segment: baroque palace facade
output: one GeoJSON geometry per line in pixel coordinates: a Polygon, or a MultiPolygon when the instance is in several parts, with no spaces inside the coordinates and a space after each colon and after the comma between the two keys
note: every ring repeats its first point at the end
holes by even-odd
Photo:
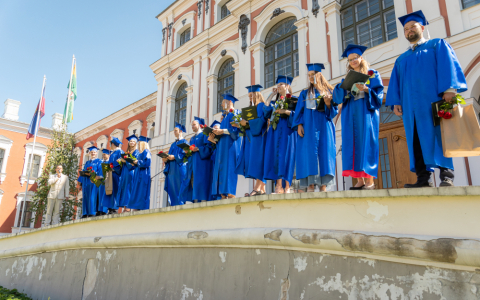
{"type": "MultiPolygon", "coordinates": [[[[234,94],[240,101],[235,104],[238,109],[248,105],[247,86],[258,83],[265,87],[262,93],[266,99],[271,92],[276,76],[282,74],[294,77],[292,85],[294,94],[298,95],[307,85],[306,63],[323,63],[327,69],[322,72],[332,85],[339,83],[345,74],[347,61],[340,56],[348,43],[362,44],[369,47],[364,56],[373,69],[380,71],[387,94],[390,75],[396,58],[407,49],[408,43],[403,34],[403,29],[397,17],[422,9],[430,23],[428,30],[432,38],[445,38],[455,49],[467,79],[469,89],[463,96],[479,109],[480,80],[480,0],[267,0],[177,0],[156,17],[163,25],[161,58],[150,65],[157,82],[157,92],[151,95],[150,121],[136,117],[137,111],[132,111],[128,117],[118,113],[108,117],[110,125],[96,123],[77,134],[79,153],[86,154],[87,143],[100,145],[97,138],[110,139],[119,128],[115,124],[127,125],[137,120],[143,122],[142,133],[154,138],[150,142],[153,155],[161,150],[166,152],[174,140],[173,129],[176,121],[187,126],[187,140],[192,136],[191,122],[194,116],[204,118],[207,123],[220,119],[220,95],[226,92],[234,94]],[[88,134],[91,130],[95,131],[95,136],[88,134]]],[[[378,188],[396,188],[415,181],[415,175],[409,171],[407,148],[402,120],[394,115],[388,108],[382,106],[380,132],[380,168],[376,184],[378,188]]],[[[455,158],[456,185],[480,185],[480,157],[467,158],[455,158]]],[[[152,162],[152,176],[160,174],[153,178],[151,194],[151,208],[167,206],[167,197],[164,189],[163,164],[155,155],[152,162]]],[[[336,119],[337,145],[337,173],[335,190],[346,190],[353,184],[350,178],[342,178],[341,173],[342,167],[341,122],[336,119]]],[[[252,181],[241,177],[238,184],[237,196],[252,190],[252,181]]],[[[131,132],[122,134],[123,141],[131,132]]],[[[122,111],[131,111],[127,106],[122,111]]]]}

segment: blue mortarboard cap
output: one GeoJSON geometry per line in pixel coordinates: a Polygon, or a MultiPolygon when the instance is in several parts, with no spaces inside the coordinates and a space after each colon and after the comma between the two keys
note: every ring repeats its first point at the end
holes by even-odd
{"type": "Polygon", "coordinates": [[[107,149],[103,149],[102,152],[102,153],[110,155],[111,153],[111,151],[107,149]]]}
{"type": "Polygon", "coordinates": [[[117,147],[121,144],[123,143],[118,139],[119,138],[113,137],[111,141],[111,143],[115,144],[117,147]]]}
{"type": "Polygon", "coordinates": [[[263,86],[259,85],[251,85],[253,86],[248,86],[246,87],[249,93],[254,92],[260,92],[261,90],[262,88],[263,90],[263,86]]]}
{"type": "Polygon", "coordinates": [[[320,63],[313,63],[311,64],[306,64],[306,65],[308,69],[308,71],[311,71],[320,72],[324,69],[325,69],[324,65],[320,63]]]}
{"type": "Polygon", "coordinates": [[[221,123],[219,121],[215,120],[210,126],[212,128],[217,125],[219,125],[220,127],[221,123]]]}
{"type": "Polygon", "coordinates": [[[96,146],[92,146],[88,148],[88,151],[98,151],[98,148],[96,146]]]}
{"type": "Polygon", "coordinates": [[[198,122],[200,126],[201,125],[205,125],[205,120],[201,118],[197,117],[194,117],[194,120],[198,122]]]}
{"type": "Polygon", "coordinates": [[[136,141],[138,141],[138,137],[134,134],[126,138],[128,141],[132,140],[132,139],[136,141]]]}
{"type": "Polygon", "coordinates": [[[411,21],[415,21],[419,23],[424,26],[429,25],[428,21],[427,21],[425,16],[421,10],[414,12],[398,18],[404,27],[405,25],[405,24],[411,21]]]}
{"type": "Polygon", "coordinates": [[[280,75],[277,77],[276,84],[281,83],[285,83],[289,85],[291,85],[292,81],[293,81],[293,77],[291,77],[283,75],[280,75]]]}
{"type": "Polygon", "coordinates": [[[151,139],[147,137],[144,136],[140,136],[139,139],[140,142],[149,142],[151,139]]]}
{"type": "Polygon", "coordinates": [[[182,131],[186,133],[186,129],[185,128],[182,124],[176,123],[175,122],[175,127],[180,129],[182,131]]]}
{"type": "Polygon", "coordinates": [[[237,100],[238,102],[238,99],[234,97],[234,96],[229,93],[225,93],[227,94],[223,94],[223,98],[226,100],[232,101],[234,104],[237,100]]]}
{"type": "Polygon", "coordinates": [[[349,44],[346,48],[342,55],[342,57],[347,58],[351,54],[357,54],[361,57],[368,47],[359,45],[351,44],[349,44]]]}

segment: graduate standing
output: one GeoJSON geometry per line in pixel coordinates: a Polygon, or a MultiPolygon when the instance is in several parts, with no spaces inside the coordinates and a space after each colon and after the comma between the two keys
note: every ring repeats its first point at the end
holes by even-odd
{"type": "MultiPolygon", "coordinates": [[[[254,106],[256,108],[257,118],[249,121],[243,119],[239,122],[243,126],[250,126],[246,129],[241,152],[239,158],[238,166],[235,172],[239,175],[242,175],[246,178],[250,178],[255,179],[255,184],[253,190],[250,194],[245,194],[245,196],[253,196],[266,194],[265,193],[264,167],[264,162],[267,122],[266,118],[264,116],[263,107],[266,105],[264,99],[260,91],[263,87],[260,85],[247,86],[247,88],[250,101],[250,106],[254,106]]],[[[235,124],[231,126],[239,126],[235,124]]]]}
{"type": "Polygon", "coordinates": [[[334,103],[342,104],[342,156],[343,176],[357,178],[359,182],[350,190],[357,190],[362,189],[371,190],[375,189],[374,180],[377,176],[378,172],[379,148],[379,110],[383,102],[383,84],[379,73],[375,70],[369,68],[369,63],[361,56],[368,47],[350,44],[346,48],[342,56],[348,59],[348,63],[347,72],[351,70],[361,73],[371,75],[366,84],[355,84],[354,89],[350,92],[341,88],[341,83],[334,88],[333,99],[334,103]]]}
{"type": "MultiPolygon", "coordinates": [[[[99,190],[91,180],[90,177],[80,176],[78,180],[82,186],[82,192],[83,196],[82,203],[82,218],[91,217],[97,215],[97,213],[99,190]]],[[[101,165],[102,161],[97,158],[98,147],[93,146],[88,148],[89,152],[90,160],[87,161],[84,166],[83,171],[94,172],[98,175],[98,174],[102,174],[101,165]]]]}
{"type": "Polygon", "coordinates": [[[269,120],[269,127],[267,132],[264,163],[264,178],[270,180],[276,180],[275,194],[290,193],[290,186],[293,179],[295,164],[295,149],[298,133],[291,128],[293,122],[294,112],[298,99],[292,95],[290,86],[294,78],[281,75],[276,80],[277,86],[273,91],[264,107],[264,117],[269,120]],[[284,103],[284,109],[280,108],[280,103],[284,103]]]}
{"type": "Polygon", "coordinates": [[[185,199],[191,199],[191,195],[181,195],[182,184],[186,176],[187,166],[183,161],[185,155],[185,151],[176,145],[187,142],[184,138],[183,140],[182,132],[187,132],[184,126],[178,123],[175,124],[174,133],[176,140],[172,144],[169,151],[169,157],[161,159],[165,162],[164,174],[166,175],[164,190],[169,194],[169,202],[171,206],[181,205],[185,204],[185,199]]]}
{"type": "Polygon", "coordinates": [[[240,111],[234,108],[234,102],[239,101],[232,94],[224,94],[223,97],[222,106],[226,114],[222,121],[219,129],[215,129],[210,136],[210,140],[217,139],[216,146],[215,164],[214,164],[212,184],[212,196],[216,199],[220,197],[223,199],[228,198],[235,198],[238,176],[235,172],[237,159],[241,147],[242,139],[239,135],[239,130],[231,125],[232,119],[234,116],[240,113],[240,111]]]}
{"type": "Polygon", "coordinates": [[[121,171],[121,167],[118,162],[118,160],[124,152],[120,147],[121,142],[117,137],[113,137],[110,143],[110,146],[112,150],[112,153],[109,158],[108,163],[113,165],[112,178],[113,187],[112,194],[109,200],[108,197],[103,204],[104,206],[108,207],[109,214],[113,214],[116,213],[119,206],[119,196],[118,198],[119,190],[119,186],[121,171]]]}
{"type": "Polygon", "coordinates": [[[413,184],[405,184],[405,188],[415,188],[433,186],[431,179],[434,167],[440,169],[441,187],[453,186],[454,174],[453,160],[443,156],[441,131],[439,126],[434,126],[431,103],[443,99],[448,102],[452,102],[452,98],[458,93],[466,92],[467,88],[466,80],[459,62],[452,47],[443,39],[424,39],[424,27],[429,24],[421,10],[398,18],[404,27],[404,34],[410,45],[407,51],[397,58],[391,76],[385,105],[393,105],[395,114],[403,117],[410,160],[410,170],[417,174],[417,182],[413,184]]]}
{"type": "Polygon", "coordinates": [[[315,185],[319,186],[320,191],[325,191],[332,186],[334,182],[336,160],[335,127],[332,121],[337,114],[337,108],[331,102],[332,98],[331,95],[333,88],[322,75],[320,70],[324,69],[323,64],[307,64],[308,72],[309,85],[308,89],[302,91],[298,99],[293,122],[293,126],[297,128],[298,136],[295,159],[296,161],[296,178],[300,180],[300,185],[303,187],[308,186],[307,192],[314,192],[315,185]],[[318,111],[316,98],[323,94],[325,104],[320,109],[325,111],[318,111]]]}
{"type": "Polygon", "coordinates": [[[192,199],[194,203],[211,200],[211,191],[213,164],[210,158],[213,151],[207,136],[203,134],[203,131],[201,127],[205,125],[204,119],[198,117],[194,117],[194,121],[192,123],[192,128],[194,135],[190,141],[190,145],[195,145],[192,156],[188,159],[186,180],[187,184],[187,188],[192,190],[192,199]]]}
{"type": "Polygon", "coordinates": [[[150,170],[151,162],[151,153],[149,149],[148,142],[151,139],[144,136],[141,136],[138,138],[139,142],[138,149],[139,147],[139,154],[134,162],[136,169],[133,176],[132,185],[132,192],[128,202],[127,207],[134,211],[139,210],[144,210],[149,209],[150,205],[151,174],[150,170]]]}
{"type": "Polygon", "coordinates": [[[132,157],[136,159],[139,154],[139,150],[137,150],[137,146],[138,138],[134,135],[130,135],[132,136],[127,137],[128,145],[127,150],[117,161],[117,162],[121,168],[121,173],[120,178],[118,195],[119,207],[123,207],[122,212],[127,212],[126,208],[130,200],[131,194],[133,188],[132,186],[133,178],[136,166],[133,164],[126,161],[124,157],[132,158],[132,157]]]}
{"type": "MultiPolygon", "coordinates": [[[[212,168],[211,179],[213,182],[213,172],[215,164],[216,152],[216,144],[219,140],[219,138],[214,134],[210,134],[207,140],[210,142],[206,145],[211,149],[210,161],[212,162],[212,168]]],[[[221,124],[218,120],[214,120],[210,126],[212,129],[216,130],[220,129],[221,124]]],[[[213,195],[211,189],[211,200],[216,200],[221,199],[221,196],[217,195],[213,195]]],[[[222,120],[224,118],[223,114],[222,116],[222,120]]]]}
{"type": "MultiPolygon", "coordinates": [[[[99,186],[99,206],[98,210],[101,211],[101,214],[104,215],[108,213],[109,211],[108,207],[103,204],[105,203],[109,203],[111,196],[112,195],[106,195],[105,186],[105,184],[103,184],[99,186]]],[[[102,156],[101,163],[108,163],[109,158],[111,153],[111,151],[107,149],[103,149],[102,152],[102,156]]],[[[103,173],[100,168],[99,179],[103,178],[103,173]]]]}

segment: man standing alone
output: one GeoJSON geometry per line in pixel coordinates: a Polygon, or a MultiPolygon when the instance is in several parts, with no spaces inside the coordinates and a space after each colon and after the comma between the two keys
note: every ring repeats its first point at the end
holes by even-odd
{"type": "Polygon", "coordinates": [[[66,175],[62,174],[63,170],[62,164],[56,167],[56,174],[50,176],[48,182],[50,189],[48,195],[47,209],[46,216],[45,225],[54,225],[59,223],[60,215],[60,211],[62,204],[63,200],[69,196],[69,180],[66,175]],[[53,222],[51,221],[53,217],[53,222]]]}

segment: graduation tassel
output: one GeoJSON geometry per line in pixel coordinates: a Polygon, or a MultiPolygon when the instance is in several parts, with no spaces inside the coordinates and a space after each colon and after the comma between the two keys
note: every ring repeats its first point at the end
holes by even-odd
{"type": "Polygon", "coordinates": [[[428,25],[426,26],[427,36],[427,40],[430,40],[430,34],[428,29],[428,25]]]}

